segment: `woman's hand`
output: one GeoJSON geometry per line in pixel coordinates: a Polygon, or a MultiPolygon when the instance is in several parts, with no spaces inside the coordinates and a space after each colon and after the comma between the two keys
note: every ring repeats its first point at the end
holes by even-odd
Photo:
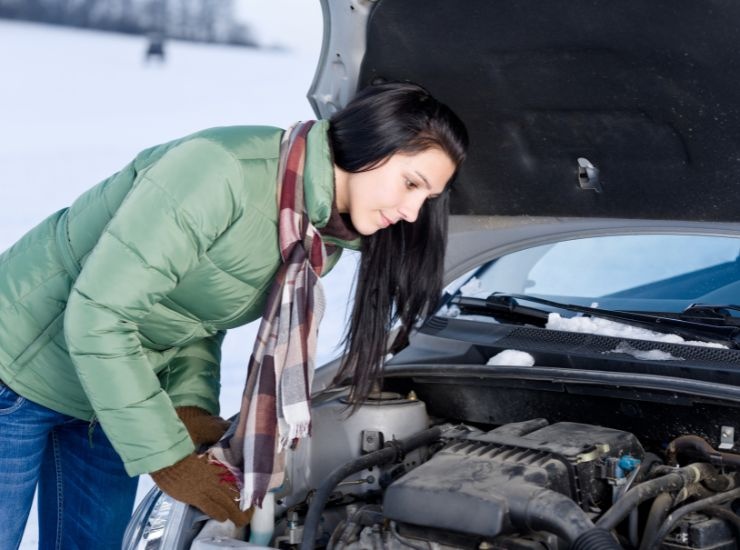
{"type": "Polygon", "coordinates": [[[196,446],[205,445],[211,445],[219,441],[230,425],[229,422],[219,417],[211,415],[205,410],[195,406],[182,406],[175,409],[178,416],[185,425],[191,438],[196,446]]]}
{"type": "Polygon", "coordinates": [[[191,454],[173,465],[150,473],[151,476],[160,489],[170,496],[180,501],[194,506],[209,516],[219,521],[231,520],[237,527],[245,526],[249,521],[253,513],[253,507],[246,511],[242,511],[239,506],[239,498],[240,492],[230,471],[223,466],[209,462],[207,457],[191,454]]]}

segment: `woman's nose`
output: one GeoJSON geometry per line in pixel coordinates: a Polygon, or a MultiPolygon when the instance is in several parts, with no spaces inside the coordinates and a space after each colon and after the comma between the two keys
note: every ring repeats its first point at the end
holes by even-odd
{"type": "Polygon", "coordinates": [[[398,211],[401,218],[410,223],[414,223],[418,217],[418,214],[424,201],[424,197],[408,197],[399,207],[398,211]]]}

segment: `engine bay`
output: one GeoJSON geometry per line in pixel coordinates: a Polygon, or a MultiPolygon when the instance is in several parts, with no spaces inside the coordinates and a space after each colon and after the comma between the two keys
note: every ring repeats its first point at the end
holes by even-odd
{"type": "MultiPolygon", "coordinates": [[[[314,404],[315,432],[309,442],[293,454],[288,465],[288,483],[275,495],[277,521],[270,546],[281,548],[377,549],[382,548],[578,549],[595,548],[674,549],[733,549],[740,539],[738,455],[734,455],[728,432],[722,449],[707,437],[708,428],[696,435],[676,426],[681,434],[656,446],[657,435],[673,431],[632,422],[633,430],[583,421],[600,406],[574,395],[570,410],[575,420],[538,418],[499,423],[480,422],[497,407],[481,408],[476,418],[439,417],[439,411],[466,410],[455,406],[461,397],[475,401],[476,395],[464,384],[445,398],[434,391],[444,385],[420,383],[414,391],[377,393],[350,416],[342,393],[318,398],[314,404]],[[420,396],[433,400],[430,406],[420,396]]],[[[528,408],[549,409],[542,392],[534,392],[530,403],[520,395],[519,414],[528,408]]],[[[657,407],[680,418],[679,408],[657,403],[657,407]]],[[[397,388],[409,388],[410,380],[387,384],[397,388]]],[[[735,410],[722,408],[726,414],[729,422],[735,410]]],[[[602,398],[601,408],[609,408],[608,398],[602,398]]],[[[604,420],[604,415],[592,414],[595,420],[604,420]]],[[[721,429],[735,430],[729,424],[721,429]]]]}

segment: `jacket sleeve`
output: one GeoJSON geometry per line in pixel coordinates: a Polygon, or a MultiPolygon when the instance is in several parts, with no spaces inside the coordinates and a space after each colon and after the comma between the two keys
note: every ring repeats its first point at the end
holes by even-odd
{"type": "Polygon", "coordinates": [[[170,398],[161,385],[140,342],[138,325],[158,302],[175,288],[181,278],[196,265],[211,245],[233,222],[244,199],[237,195],[242,188],[241,167],[238,161],[220,145],[205,139],[195,139],[178,144],[141,174],[97,242],[71,291],[64,319],[66,343],[81,383],[100,423],[131,476],[146,473],[171,465],[193,451],[193,445],[184,426],[177,417],[170,398]]]}
{"type": "Polygon", "coordinates": [[[164,371],[160,373],[159,378],[174,407],[185,406],[197,406],[214,415],[219,415],[220,368],[221,346],[226,331],[220,331],[212,337],[199,340],[180,349],[164,371]]]}

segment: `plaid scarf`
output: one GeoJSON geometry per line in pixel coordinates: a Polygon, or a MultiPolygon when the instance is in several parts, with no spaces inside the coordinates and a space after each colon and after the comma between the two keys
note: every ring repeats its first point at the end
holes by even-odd
{"type": "Polygon", "coordinates": [[[237,426],[207,452],[211,460],[224,466],[237,478],[241,487],[241,507],[244,511],[253,505],[260,506],[267,491],[280,486],[284,478],[284,451],[299,439],[310,435],[310,393],[314,368],[318,326],[325,309],[324,294],[319,280],[327,258],[337,247],[323,241],[306,213],[303,195],[303,177],[307,134],[314,121],[297,124],[284,133],[281,143],[278,172],[279,240],[282,262],[271,288],[248,368],[248,375],[237,426]]]}

